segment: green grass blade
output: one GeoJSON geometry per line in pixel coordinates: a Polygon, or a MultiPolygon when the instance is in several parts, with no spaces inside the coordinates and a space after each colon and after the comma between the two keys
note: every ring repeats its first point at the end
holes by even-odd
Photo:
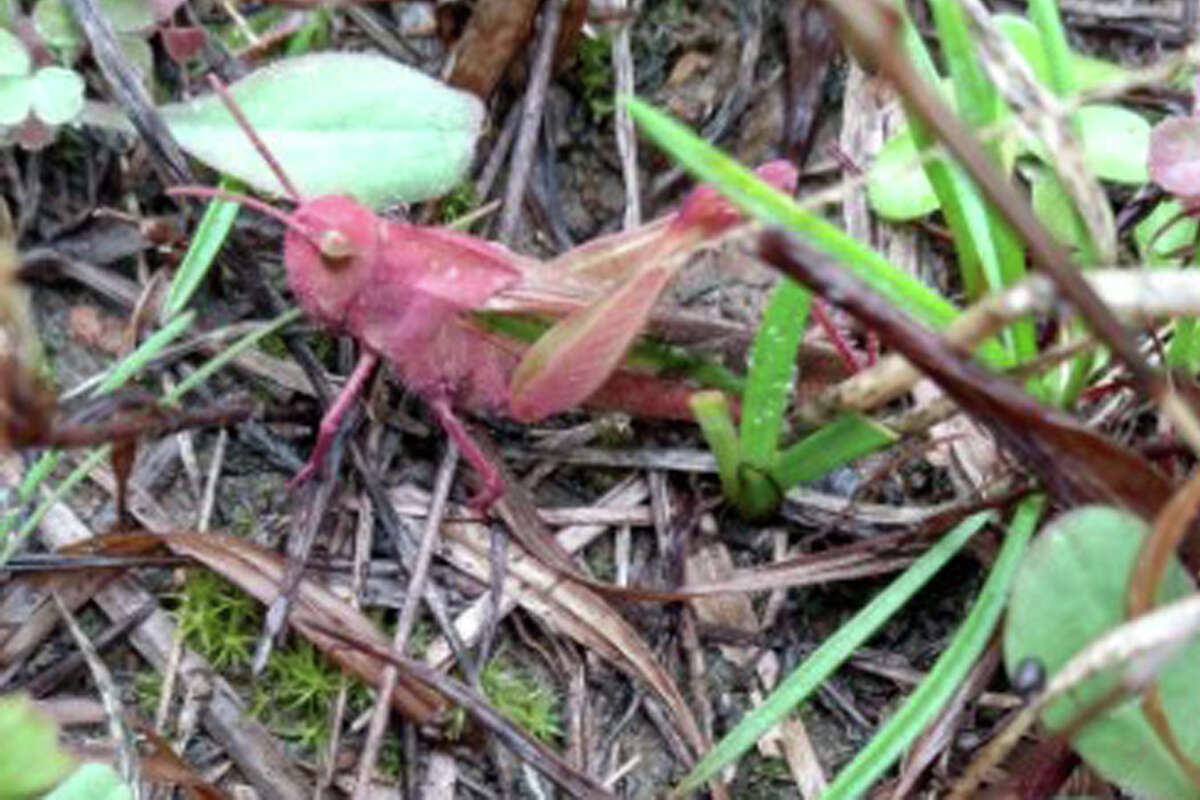
{"type": "Polygon", "coordinates": [[[111,451],[111,445],[105,445],[90,451],[77,467],[60,483],[52,490],[38,507],[25,521],[15,535],[8,538],[0,555],[0,567],[3,566],[55,504],[80,482],[107,457],[111,451]]]}
{"type": "Polygon", "coordinates": [[[194,311],[187,311],[174,318],[144,341],[131,353],[115,365],[102,383],[93,391],[92,396],[97,397],[111,392],[123,385],[174,340],[186,332],[194,322],[196,315],[194,311]]]}
{"type": "Polygon", "coordinates": [[[1026,500],[1018,507],[992,569],[969,615],[923,681],[866,746],[838,775],[823,796],[824,800],[841,800],[863,796],[884,771],[893,764],[934,718],[960,684],[985,648],[1002,613],[1014,575],[1045,504],[1041,495],[1026,500]]]}
{"type": "MultiPolygon", "coordinates": [[[[0,549],[8,551],[7,539],[17,522],[20,509],[32,500],[34,494],[43,481],[47,480],[60,461],[61,454],[57,451],[51,450],[43,453],[33,465],[26,472],[16,490],[14,500],[0,516],[0,549]]],[[[7,558],[0,558],[1,567],[7,558]]]]}
{"type": "Polygon", "coordinates": [[[992,516],[989,511],[967,518],[941,539],[827,640],[776,688],[761,706],[746,716],[703,757],[673,791],[672,796],[681,797],[697,789],[726,766],[732,763],[814,691],[920,589],[992,516]]]}
{"type": "MultiPolygon", "coordinates": [[[[997,125],[1009,112],[999,92],[987,76],[977,55],[978,51],[959,0],[931,0],[930,4],[943,53],[955,93],[957,109],[963,121],[973,130],[983,130],[997,125]]],[[[1020,240],[995,210],[982,198],[974,184],[964,174],[963,181],[970,193],[960,193],[967,230],[979,254],[983,283],[979,291],[997,291],[1025,279],[1025,252],[1020,240]]],[[[1016,364],[1032,359],[1037,355],[1036,332],[1032,318],[1027,317],[1014,324],[1001,336],[1016,364]]],[[[981,143],[993,164],[1007,175],[1009,170],[1002,153],[1001,140],[986,137],[981,143]]],[[[1030,389],[1038,389],[1041,379],[1032,379],[1030,389]]],[[[969,296],[975,299],[981,295],[972,293],[964,273],[969,296]]]]}
{"type": "Polygon", "coordinates": [[[727,399],[720,391],[701,391],[692,395],[688,403],[717,462],[718,472],[724,495],[737,504],[741,495],[739,472],[741,457],[738,435],[733,423],[727,399]]]}
{"type": "Polygon", "coordinates": [[[246,335],[216,356],[206,362],[180,382],[160,399],[160,404],[167,405],[175,403],[190,391],[200,385],[219,370],[242,353],[248,350],[264,338],[280,330],[302,315],[302,309],[296,308],[283,313],[257,330],[246,335]]]}
{"type": "Polygon", "coordinates": [[[1040,35],[1051,78],[1051,88],[1059,97],[1067,97],[1076,93],[1077,88],[1074,73],[1073,58],[1059,12],[1057,0],[1030,0],[1027,13],[1040,35]]]}
{"type": "MultiPolygon", "coordinates": [[[[209,272],[217,254],[231,230],[241,205],[224,199],[215,199],[208,203],[204,214],[192,237],[190,245],[170,286],[164,308],[164,318],[172,318],[184,309],[209,272]]],[[[237,185],[235,181],[224,177],[219,185],[221,189],[233,191],[237,185]]]]}
{"type": "MultiPolygon", "coordinates": [[[[767,224],[782,226],[804,237],[813,245],[841,262],[856,275],[897,305],[932,327],[943,328],[959,313],[956,307],[932,289],[893,265],[886,259],[815,214],[799,207],[791,198],[760,181],[752,173],[670,117],[636,98],[628,97],[623,100],[643,129],[655,142],[700,179],[713,185],[747,213],[767,224]]],[[[989,364],[1003,364],[1006,356],[996,341],[989,341],[980,348],[980,356],[989,364]]]]}
{"type": "Polygon", "coordinates": [[[1200,364],[1200,327],[1196,318],[1183,318],[1175,321],[1173,335],[1167,351],[1166,364],[1173,369],[1184,369],[1195,372],[1200,364]]]}
{"type": "Polygon", "coordinates": [[[752,346],[750,366],[742,402],[740,425],[741,454],[744,462],[762,472],[767,472],[775,467],[785,410],[792,397],[796,377],[798,348],[807,321],[810,304],[810,292],[792,280],[782,280],[773,293],[752,346]]]}
{"type": "Polygon", "coordinates": [[[850,412],[825,425],[782,452],[771,474],[776,483],[785,490],[801,482],[814,480],[855,459],[893,444],[899,437],[895,432],[860,414],[850,412]]]}

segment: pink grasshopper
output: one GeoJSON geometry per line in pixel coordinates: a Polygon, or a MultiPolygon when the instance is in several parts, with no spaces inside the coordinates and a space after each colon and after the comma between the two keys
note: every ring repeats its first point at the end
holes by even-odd
{"type": "MultiPolygon", "coordinates": [[[[219,81],[212,83],[297,207],[289,214],[249,197],[232,197],[285,223],[284,262],[289,284],[302,308],[315,320],[335,332],[353,335],[362,347],[362,356],[340,394],[322,418],[314,451],[292,486],[317,473],[343,417],[381,359],[388,361],[406,386],[426,400],[438,421],[482,479],[483,487],[471,504],[486,509],[505,489],[499,473],[470,435],[455,409],[499,413],[521,421],[534,421],[581,405],[622,408],[638,415],[689,418],[686,401],[692,390],[684,384],[619,369],[626,353],[647,324],[659,296],[691,251],[737,224],[742,216],[710,187],[696,187],[675,213],[633,231],[602,237],[545,263],[517,254],[491,241],[441,228],[415,225],[380,217],[347,195],[327,195],[304,201],[219,81]],[[469,312],[492,308],[512,313],[566,315],[529,348],[487,331],[469,312]]],[[[758,174],[783,191],[793,191],[797,174],[791,163],[776,160],[759,167],[758,174]]],[[[179,186],[170,193],[227,197],[220,190],[179,186]]]]}

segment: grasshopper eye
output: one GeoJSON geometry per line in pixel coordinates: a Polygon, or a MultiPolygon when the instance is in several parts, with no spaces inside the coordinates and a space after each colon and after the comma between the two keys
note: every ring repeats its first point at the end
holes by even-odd
{"type": "Polygon", "coordinates": [[[342,231],[335,229],[327,229],[320,232],[315,241],[318,249],[324,258],[335,261],[344,261],[356,255],[357,250],[350,238],[342,231]]]}

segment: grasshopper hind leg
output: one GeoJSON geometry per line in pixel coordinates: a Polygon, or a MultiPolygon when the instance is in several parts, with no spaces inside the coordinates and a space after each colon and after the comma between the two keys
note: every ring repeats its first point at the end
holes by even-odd
{"type": "Polygon", "coordinates": [[[482,488],[468,501],[471,507],[482,512],[491,507],[505,492],[505,484],[499,469],[492,462],[472,436],[466,426],[453,409],[448,399],[443,396],[428,399],[429,405],[445,432],[459,449],[463,457],[477,472],[482,482],[482,488]]]}

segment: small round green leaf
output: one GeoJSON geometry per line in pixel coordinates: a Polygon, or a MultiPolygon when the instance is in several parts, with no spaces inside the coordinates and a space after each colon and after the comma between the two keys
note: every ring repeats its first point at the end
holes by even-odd
{"type": "Polygon", "coordinates": [[[869,172],[867,187],[869,202],[873,210],[883,218],[895,221],[911,220],[931,213],[939,207],[939,202],[920,162],[915,144],[909,130],[905,128],[885,142],[869,172]]]}
{"type": "Polygon", "coordinates": [[[28,74],[31,68],[31,58],[24,44],[14,34],[0,27],[0,76],[22,76],[28,74]]]}
{"type": "Polygon", "coordinates": [[[1088,165],[1099,178],[1121,183],[1140,185],[1150,181],[1147,167],[1151,126],[1141,115],[1127,109],[1113,105],[1090,105],[1080,108],[1077,116],[1082,132],[1085,158],[1088,165]]]}
{"type": "MultiPolygon", "coordinates": [[[[1123,622],[1127,585],[1148,526],[1137,516],[1115,508],[1095,506],[1068,512],[1047,526],[1027,553],[1014,584],[1005,633],[1004,658],[1010,676],[1027,656],[1040,660],[1050,677],[1087,644],[1123,622]]],[[[1071,744],[1094,769],[1136,797],[1185,799],[1200,797],[1200,792],[1171,756],[1144,716],[1137,698],[1132,698],[1095,719],[1074,737],[1071,744]]],[[[1200,752],[1200,684],[1195,681],[1195,665],[1200,662],[1200,643],[1194,642],[1175,655],[1159,673],[1159,687],[1171,729],[1185,755],[1195,762],[1200,752]]],[[[1110,670],[1091,679],[1049,706],[1042,717],[1051,730],[1062,729],[1112,689],[1121,676],[1110,670]]],[[[1158,593],[1159,603],[1178,598],[1195,590],[1180,565],[1173,562],[1158,593]]]]}
{"type": "Polygon", "coordinates": [[[32,78],[32,107],[38,118],[49,125],[62,125],[72,120],[82,111],[84,103],[84,81],[75,71],[61,67],[52,66],[39,69],[32,78]]]}
{"type": "MultiPolygon", "coordinates": [[[[1118,106],[1106,105],[1088,105],[1079,109],[1076,116],[1082,132],[1084,163],[1097,178],[1125,184],[1141,185],[1149,181],[1148,163],[1151,125],[1138,114],[1118,106]]],[[[1027,141],[1028,151],[1044,162],[1049,161],[1046,149],[1039,139],[1027,141]]]]}
{"type": "Polygon", "coordinates": [[[33,10],[32,17],[34,28],[49,47],[60,52],[66,63],[74,63],[85,44],[84,34],[78,25],[64,0],[38,0],[33,10]]]}
{"type": "Polygon", "coordinates": [[[21,123],[27,118],[31,109],[33,96],[32,81],[30,76],[14,76],[10,77],[0,77],[0,126],[13,126],[21,123]]]}
{"type": "MultiPolygon", "coordinates": [[[[470,164],[484,115],[483,105],[475,95],[450,88],[416,70],[382,56],[350,53],[322,53],[281,60],[232,85],[229,89],[253,126],[305,198],[344,192],[373,207],[395,200],[415,201],[444,193],[456,186],[470,164]]],[[[215,169],[238,178],[262,192],[279,193],[283,189],[217,96],[210,94],[189,103],[165,106],[160,110],[182,148],[215,169]]]]}
{"type": "Polygon", "coordinates": [[[52,788],[71,768],[72,760],[58,748],[56,726],[50,718],[36,708],[29,696],[24,694],[0,695],[0,762],[0,800],[21,799],[36,796],[52,788]]]}
{"type": "Polygon", "coordinates": [[[1140,259],[1147,264],[1158,265],[1181,260],[1179,256],[1170,257],[1172,254],[1191,244],[1195,243],[1200,225],[1194,216],[1180,216],[1185,208],[1178,200],[1168,200],[1158,204],[1151,213],[1134,228],[1134,236],[1140,259]]]}

